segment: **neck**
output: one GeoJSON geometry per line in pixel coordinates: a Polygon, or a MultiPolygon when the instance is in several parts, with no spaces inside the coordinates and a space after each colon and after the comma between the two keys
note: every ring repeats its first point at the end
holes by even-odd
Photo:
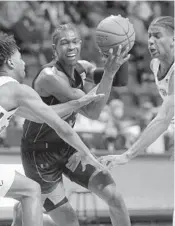
{"type": "Polygon", "coordinates": [[[12,71],[8,71],[4,69],[0,69],[0,76],[6,76],[11,77],[17,80],[16,76],[15,75],[12,71]]]}
{"type": "Polygon", "coordinates": [[[68,65],[63,62],[59,62],[61,63],[61,65],[66,73],[70,78],[74,79],[74,73],[75,65],[68,65]]]}

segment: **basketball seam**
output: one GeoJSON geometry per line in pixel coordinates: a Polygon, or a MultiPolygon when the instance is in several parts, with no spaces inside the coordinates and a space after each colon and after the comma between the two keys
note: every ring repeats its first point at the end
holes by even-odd
{"type": "MultiPolygon", "coordinates": [[[[131,48],[131,46],[130,41],[126,32],[124,29],[117,21],[113,20],[113,21],[119,25],[123,30],[125,34],[126,35],[128,40],[129,48],[131,48]]],[[[128,30],[129,30],[129,29],[128,28],[128,30]]]]}
{"type": "MultiPolygon", "coordinates": [[[[112,35],[124,36],[123,34],[118,34],[113,32],[101,30],[102,29],[98,29],[97,31],[101,31],[99,32],[114,34],[112,35]]],[[[97,33],[97,35],[98,35],[98,34],[97,33]]],[[[125,35],[126,35],[126,34],[125,33],[125,35]]]]}
{"type": "MultiPolygon", "coordinates": [[[[101,47],[111,47],[115,45],[117,45],[125,41],[129,38],[131,38],[134,34],[136,32],[133,32],[130,36],[120,42],[112,44],[113,45],[107,45],[109,46],[100,45],[98,42],[98,46],[101,47]]],[[[130,44],[130,41],[129,42],[130,44]]],[[[132,42],[133,42],[133,41],[132,40],[132,42]]]]}

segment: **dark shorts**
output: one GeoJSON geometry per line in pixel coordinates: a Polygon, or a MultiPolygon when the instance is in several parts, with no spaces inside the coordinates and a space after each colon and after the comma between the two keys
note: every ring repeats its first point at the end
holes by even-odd
{"type": "Polygon", "coordinates": [[[44,147],[40,148],[40,145],[33,145],[32,147],[29,145],[21,145],[21,150],[22,162],[26,176],[32,179],[40,184],[43,195],[44,194],[52,192],[62,180],[62,173],[69,178],[69,179],[86,188],[88,188],[88,184],[90,179],[92,175],[99,172],[95,165],[89,164],[87,163],[85,171],[82,171],[82,166],[80,161],[78,157],[78,152],[74,148],[67,144],[66,143],[66,147],[61,148],[56,145],[52,145],[52,147],[44,147]],[[70,164],[70,160],[72,164],[67,165],[68,161],[70,164]]]}

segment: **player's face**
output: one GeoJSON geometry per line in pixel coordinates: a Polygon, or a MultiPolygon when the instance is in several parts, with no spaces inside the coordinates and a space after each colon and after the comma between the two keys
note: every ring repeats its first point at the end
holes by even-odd
{"type": "Polygon", "coordinates": [[[171,32],[166,29],[166,28],[154,25],[152,27],[151,25],[148,31],[149,38],[148,41],[148,48],[152,58],[157,58],[161,60],[167,60],[172,58],[174,54],[173,35],[171,32]]]}
{"type": "Polygon", "coordinates": [[[81,41],[79,36],[78,33],[72,30],[68,30],[63,32],[62,33],[60,38],[58,41],[56,46],[55,47],[56,55],[57,55],[60,62],[64,62],[66,64],[70,65],[74,65],[76,64],[78,60],[80,55],[81,45],[81,41]]]}
{"type": "Polygon", "coordinates": [[[22,82],[25,76],[25,63],[22,59],[21,54],[17,49],[16,51],[11,57],[11,58],[13,65],[13,69],[15,73],[16,77],[16,79],[20,82],[22,82]]]}

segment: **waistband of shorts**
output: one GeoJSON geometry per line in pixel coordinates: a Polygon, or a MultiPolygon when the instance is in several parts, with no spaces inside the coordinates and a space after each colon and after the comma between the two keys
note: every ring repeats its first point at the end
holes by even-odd
{"type": "Polygon", "coordinates": [[[62,144],[58,143],[42,142],[36,142],[34,143],[33,141],[33,143],[26,140],[22,140],[21,143],[21,147],[24,148],[22,147],[29,149],[35,149],[39,150],[42,149],[40,150],[47,149],[55,149],[61,147],[62,144]]]}

